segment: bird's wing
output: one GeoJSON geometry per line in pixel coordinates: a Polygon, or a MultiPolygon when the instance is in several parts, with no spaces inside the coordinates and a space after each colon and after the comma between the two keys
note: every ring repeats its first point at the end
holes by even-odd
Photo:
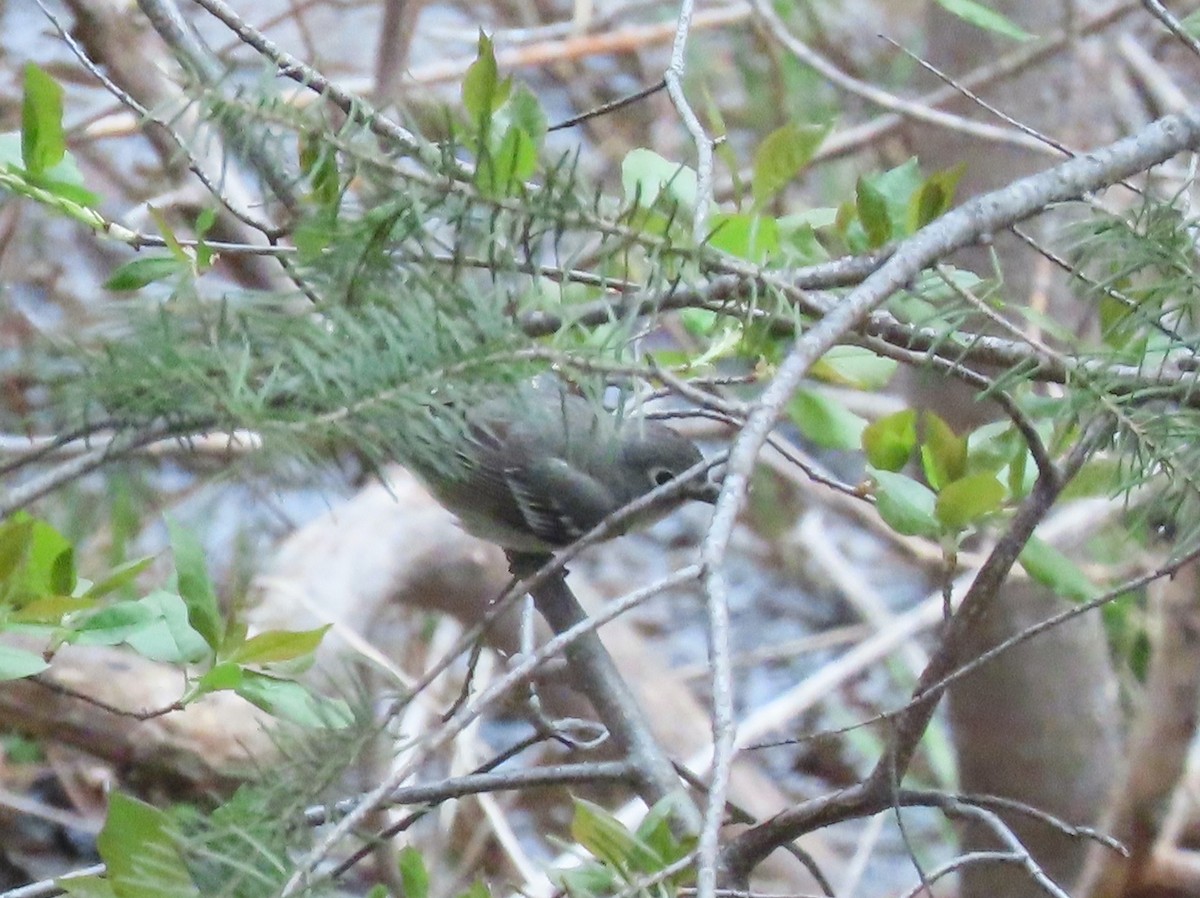
{"type": "Polygon", "coordinates": [[[542,538],[556,545],[563,545],[572,542],[594,527],[615,509],[611,492],[606,486],[577,467],[558,457],[541,457],[524,469],[510,468],[506,473],[514,495],[529,526],[542,538]]]}

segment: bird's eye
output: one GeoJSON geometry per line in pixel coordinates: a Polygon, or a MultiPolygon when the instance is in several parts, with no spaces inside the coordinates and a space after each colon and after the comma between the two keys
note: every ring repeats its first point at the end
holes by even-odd
{"type": "Polygon", "coordinates": [[[668,469],[658,469],[653,472],[652,477],[655,486],[663,486],[671,482],[675,477],[675,473],[668,469]]]}

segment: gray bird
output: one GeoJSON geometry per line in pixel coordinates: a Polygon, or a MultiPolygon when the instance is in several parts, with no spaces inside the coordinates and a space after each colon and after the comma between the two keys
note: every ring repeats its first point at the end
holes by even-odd
{"type": "MultiPolygon", "coordinates": [[[[466,412],[467,434],[455,449],[455,460],[438,473],[417,470],[440,504],[456,514],[467,532],[514,552],[542,554],[572,543],[616,511],[703,461],[703,456],[693,442],[668,427],[653,421],[616,417],[556,385],[539,384],[518,389],[513,395],[490,400],[466,412]]],[[[714,503],[719,487],[707,478],[696,478],[666,500],[659,502],[622,525],[621,532],[646,526],[689,499],[714,503]]]]}

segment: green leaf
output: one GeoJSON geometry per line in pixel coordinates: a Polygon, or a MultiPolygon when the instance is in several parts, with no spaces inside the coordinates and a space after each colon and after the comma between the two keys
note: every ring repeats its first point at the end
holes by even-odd
{"type": "Polygon", "coordinates": [[[753,162],[752,193],[755,206],[760,207],[791,182],[808,163],[831,129],[832,125],[798,124],[786,124],[767,135],[757,149],[753,162]]]}
{"type": "Polygon", "coordinates": [[[131,635],[152,625],[158,617],[156,610],[139,600],[117,602],[103,608],[75,623],[70,641],[83,645],[119,645],[131,635]]]}
{"type": "Polygon", "coordinates": [[[194,232],[198,238],[204,238],[215,224],[217,220],[217,209],[213,206],[207,206],[198,213],[194,227],[194,232]]]}
{"type": "Polygon", "coordinates": [[[179,835],[166,813],[148,804],[118,792],[109,795],[109,805],[105,823],[97,839],[97,849],[106,866],[107,877],[117,898],[200,898],[200,893],[190,876],[179,847],[179,835]]]}
{"type": "Polygon", "coordinates": [[[95,601],[89,598],[66,595],[49,595],[34,599],[22,605],[20,609],[12,614],[11,620],[19,623],[60,625],[66,615],[90,610],[95,607],[95,601]]]}
{"type": "Polygon", "coordinates": [[[653,206],[660,196],[664,196],[671,201],[687,209],[694,209],[697,199],[698,184],[695,169],[673,162],[646,148],[636,148],[628,153],[622,163],[622,183],[626,202],[645,208],[653,206]]]}
{"type": "Polygon", "coordinates": [[[33,539],[33,519],[26,514],[18,514],[0,524],[0,583],[15,577],[23,567],[33,539]]]}
{"type": "Polygon", "coordinates": [[[33,63],[27,63],[24,70],[24,88],[22,110],[22,130],[21,151],[24,170],[35,176],[42,175],[62,161],[67,150],[62,123],[62,89],[50,75],[33,63]]]}
{"type": "MultiPolygon", "coordinates": [[[[1016,498],[1022,498],[1028,494],[1032,487],[1037,475],[1036,464],[1032,463],[1032,455],[1022,441],[1014,452],[1008,466],[1007,486],[1010,495],[1016,498]]],[[[1066,499],[1065,495],[1060,495],[1060,499],[1066,499]]]]}
{"type": "Polygon", "coordinates": [[[16,193],[36,199],[41,204],[78,220],[92,228],[103,228],[106,222],[91,208],[99,204],[99,198],[84,187],[83,175],[69,152],[55,165],[40,174],[26,171],[22,154],[23,135],[15,132],[0,133],[0,186],[16,193]]]}
{"type": "Polygon", "coordinates": [[[917,445],[916,436],[916,411],[909,409],[905,409],[872,422],[863,431],[861,443],[869,464],[878,469],[891,472],[899,472],[908,462],[917,445]]]}
{"type": "Polygon", "coordinates": [[[521,127],[513,126],[508,129],[497,147],[480,159],[476,172],[476,184],[486,193],[492,196],[504,196],[512,194],[520,183],[527,179],[537,167],[537,150],[535,142],[521,127]]]}
{"type": "Polygon", "coordinates": [[[214,666],[195,681],[194,690],[188,693],[187,701],[199,695],[228,690],[236,690],[244,681],[244,671],[238,664],[231,662],[225,662],[214,666]]]}
{"type": "Polygon", "coordinates": [[[856,212],[867,237],[869,246],[876,247],[884,245],[892,237],[892,225],[884,195],[866,179],[860,177],[856,186],[856,212]]]}
{"type": "MultiPolygon", "coordinates": [[[[672,817],[678,818],[678,807],[683,797],[679,793],[662,798],[652,806],[636,829],[636,836],[663,860],[664,865],[668,865],[682,858],[695,847],[696,837],[678,838],[671,830],[672,817]]],[[[680,884],[694,875],[692,870],[684,870],[674,879],[670,881],[680,884]]]]}
{"type": "Polygon", "coordinates": [[[1122,479],[1122,462],[1119,458],[1097,457],[1086,462],[1072,480],[1065,485],[1060,495],[1060,501],[1089,497],[1111,497],[1120,490],[1122,479]]]}
{"type": "Polygon", "coordinates": [[[189,663],[203,660],[211,655],[207,642],[190,626],[187,607],[182,598],[171,592],[157,590],[142,599],[116,602],[75,623],[66,639],[80,645],[115,645],[126,643],[149,659],[170,663],[189,663]]]}
{"type": "Polygon", "coordinates": [[[148,625],[137,629],[127,635],[124,641],[145,657],[166,663],[194,663],[210,657],[212,653],[210,643],[193,627],[189,606],[182,597],[164,590],[157,590],[138,602],[154,615],[148,625]]]}
{"type": "Polygon", "coordinates": [[[36,594],[55,593],[70,594],[73,590],[75,582],[73,547],[68,540],[46,521],[34,519],[30,544],[26,562],[26,577],[30,587],[36,594]]]}
{"type": "Polygon", "coordinates": [[[118,267],[104,283],[105,289],[116,292],[138,290],[152,283],[170,278],[185,272],[188,266],[175,257],[159,255],[136,258],[118,267]]]}
{"type": "Polygon", "coordinates": [[[503,109],[503,119],[507,127],[519,127],[532,139],[536,147],[541,145],[548,128],[547,116],[538,99],[526,85],[522,84],[517,86],[503,109]]]}
{"type": "Polygon", "coordinates": [[[35,600],[58,594],[70,595],[74,590],[76,579],[72,544],[51,525],[22,512],[14,515],[0,526],[0,600],[15,608],[19,608],[35,600]]]}
{"type": "Polygon", "coordinates": [[[999,509],[1007,494],[1007,490],[992,473],[979,473],[970,475],[946,484],[938,493],[935,509],[936,517],[949,529],[959,531],[980,518],[999,509]]]}
{"type": "Polygon", "coordinates": [[[842,450],[855,450],[861,445],[862,435],[867,425],[865,420],[819,392],[806,390],[798,390],[788,408],[789,417],[805,437],[822,448],[842,450]]]}
{"type": "Polygon", "coordinates": [[[462,87],[462,98],[464,106],[473,124],[480,127],[481,132],[486,131],[492,115],[508,98],[512,85],[511,79],[500,80],[492,40],[480,30],[477,47],[477,56],[466,72],[462,87]]]}
{"type": "Polygon", "coordinates": [[[921,415],[921,460],[926,479],[936,491],[948,484],[963,477],[967,470],[968,452],[968,440],[958,437],[947,423],[933,412],[923,411],[921,415]]]}
{"type": "Polygon", "coordinates": [[[43,672],[50,666],[40,654],[15,647],[0,644],[0,681],[5,681],[25,678],[43,672]]]}
{"type": "Polygon", "coordinates": [[[60,551],[53,559],[50,566],[49,581],[50,590],[55,594],[68,596],[73,593],[77,580],[77,576],[74,561],[74,548],[69,546],[60,551]]]}
{"type": "Polygon", "coordinates": [[[1068,599],[1081,602],[1089,600],[1099,592],[1078,566],[1064,554],[1036,536],[1031,536],[1018,559],[1022,566],[1033,579],[1051,589],[1057,594],[1068,599]]]}
{"type": "Polygon", "coordinates": [[[622,871],[653,872],[663,868],[665,863],[662,857],[631,832],[609,812],[600,806],[580,798],[575,798],[571,834],[574,839],[603,863],[622,871]]]}
{"type": "Polygon", "coordinates": [[[1180,23],[1184,31],[1194,38],[1200,38],[1200,9],[1197,9],[1187,15],[1180,23]]]}
{"type": "Polygon", "coordinates": [[[209,646],[215,651],[221,643],[223,624],[220,609],[212,583],[207,572],[203,550],[200,544],[190,532],[171,521],[167,521],[175,564],[179,593],[185,602],[191,627],[202,636],[209,646]]]}
{"type": "Polygon", "coordinates": [[[914,232],[944,214],[952,205],[956,188],[966,170],[966,162],[951,168],[931,175],[910,199],[908,206],[908,231],[914,232]]]}
{"type": "Polygon", "coordinates": [[[472,884],[467,890],[459,894],[458,898],[491,898],[491,894],[487,887],[482,881],[477,879],[472,884]]]}
{"type": "Polygon", "coordinates": [[[828,260],[829,254],[818,238],[816,230],[817,225],[799,221],[799,216],[788,216],[778,220],[785,257],[788,262],[798,265],[809,265],[828,260]]]}
{"type": "Polygon", "coordinates": [[[288,661],[314,653],[331,625],[325,625],[314,629],[301,631],[268,630],[247,640],[227,659],[241,664],[264,664],[288,661]]]}
{"type": "Polygon", "coordinates": [[[114,568],[102,579],[88,588],[84,594],[86,598],[94,599],[102,597],[132,584],[140,574],[148,568],[154,561],[154,556],[145,556],[127,561],[114,568]]]}
{"type": "Polygon", "coordinates": [[[349,725],[354,718],[348,706],[344,701],[324,698],[314,695],[298,683],[273,677],[253,671],[243,670],[244,680],[234,691],[255,705],[273,715],[307,727],[336,729],[349,725]]]}
{"type": "Polygon", "coordinates": [[[886,471],[873,469],[869,472],[876,484],[876,507],[881,517],[892,529],[901,534],[931,537],[940,537],[943,529],[935,514],[936,496],[931,490],[909,477],[886,471]]]}
{"type": "Polygon", "coordinates": [[[1021,28],[1004,15],[974,0],[937,0],[938,4],[947,11],[961,19],[982,29],[1014,40],[1025,41],[1032,39],[1033,35],[1021,28]]]}
{"type": "Polygon", "coordinates": [[[398,862],[403,888],[404,898],[428,898],[429,876],[420,851],[411,845],[407,845],[399,853],[398,862]]]}
{"type": "Polygon", "coordinates": [[[887,230],[887,239],[897,239],[908,235],[907,223],[909,206],[915,193],[919,191],[923,182],[919,166],[914,157],[904,163],[884,172],[863,176],[859,181],[864,185],[865,199],[873,219],[882,219],[886,214],[887,226],[881,220],[870,226],[863,218],[862,200],[857,201],[855,209],[858,213],[866,237],[871,244],[887,230]]]}
{"type": "Polygon", "coordinates": [[[877,390],[887,385],[899,364],[893,360],[885,358],[865,348],[854,346],[843,345],[834,347],[815,363],[810,370],[810,376],[824,381],[863,390],[877,390]]]}
{"type": "Polygon", "coordinates": [[[766,262],[779,251],[779,229],[775,219],[762,215],[742,213],[719,213],[711,217],[713,230],[707,243],[714,248],[739,258],[758,263],[766,262]]]}
{"type": "Polygon", "coordinates": [[[574,869],[551,872],[552,877],[571,898],[607,898],[620,890],[620,884],[612,870],[597,863],[588,863],[574,869]]]}

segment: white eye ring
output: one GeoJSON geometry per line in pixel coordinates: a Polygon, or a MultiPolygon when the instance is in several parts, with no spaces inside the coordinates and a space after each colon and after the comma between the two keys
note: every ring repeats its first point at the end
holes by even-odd
{"type": "Polygon", "coordinates": [[[660,468],[653,471],[651,477],[653,482],[656,487],[664,486],[674,480],[676,476],[675,472],[665,468],[660,468]]]}

